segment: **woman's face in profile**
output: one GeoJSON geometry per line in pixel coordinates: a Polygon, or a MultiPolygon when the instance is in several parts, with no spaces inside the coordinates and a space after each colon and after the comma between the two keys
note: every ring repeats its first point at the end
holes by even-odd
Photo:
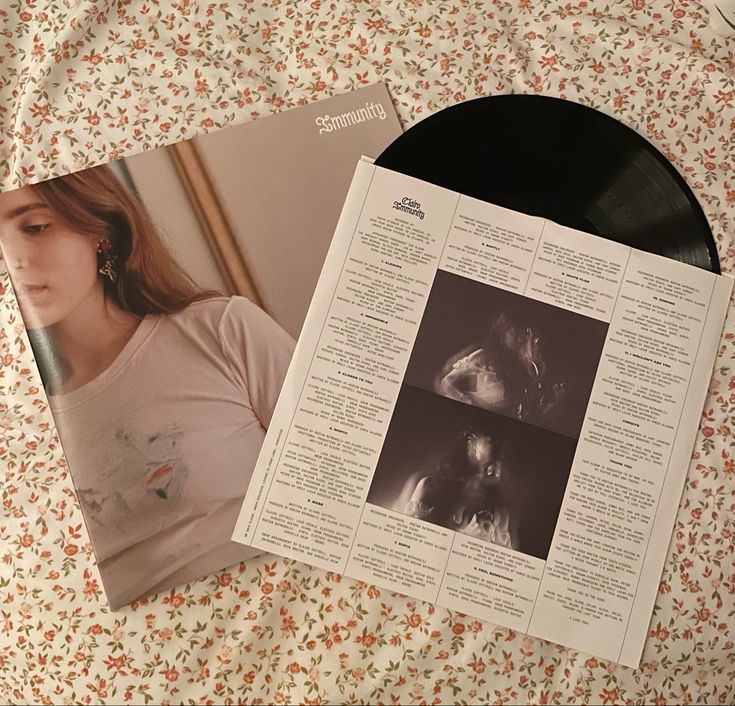
{"type": "Polygon", "coordinates": [[[63,222],[53,210],[45,204],[32,187],[27,187],[0,195],[0,244],[17,296],[26,327],[30,329],[49,327],[61,322],[86,304],[94,304],[97,297],[104,298],[103,286],[97,272],[97,240],[90,236],[76,232],[63,222]]]}

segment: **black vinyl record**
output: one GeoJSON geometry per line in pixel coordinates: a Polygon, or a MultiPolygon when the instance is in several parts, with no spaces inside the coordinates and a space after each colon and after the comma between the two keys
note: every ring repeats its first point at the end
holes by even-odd
{"type": "Polygon", "coordinates": [[[719,273],[720,267],[714,239],[703,211],[687,184],[665,157],[640,135],[602,112],[565,100],[537,95],[500,95],[473,100],[442,110],[411,127],[378,157],[376,164],[470,196],[531,215],[544,217],[560,224],[719,273]]]}

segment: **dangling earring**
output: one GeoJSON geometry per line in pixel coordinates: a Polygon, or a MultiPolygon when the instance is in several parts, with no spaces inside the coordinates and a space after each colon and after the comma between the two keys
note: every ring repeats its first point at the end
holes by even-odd
{"type": "Polygon", "coordinates": [[[108,237],[99,241],[97,251],[99,259],[103,259],[102,265],[98,269],[99,273],[109,278],[112,283],[115,283],[117,278],[116,266],[117,262],[117,256],[113,251],[112,244],[108,237]]]}

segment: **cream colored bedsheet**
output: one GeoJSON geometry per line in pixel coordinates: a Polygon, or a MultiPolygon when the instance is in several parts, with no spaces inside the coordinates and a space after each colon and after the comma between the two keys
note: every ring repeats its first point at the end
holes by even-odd
{"type": "MultiPolygon", "coordinates": [[[[734,553],[735,461],[731,429],[735,400],[734,321],[727,323],[641,666],[632,670],[291,561],[265,557],[115,613],[108,612],[91,549],[6,276],[0,276],[0,701],[13,703],[230,702],[263,703],[731,703],[735,701],[735,564],[734,553]]],[[[405,126],[456,102],[497,93],[536,91],[597,107],[645,135],[676,165],[700,200],[716,236],[724,271],[733,271],[735,203],[735,45],[710,31],[706,11],[695,1],[557,2],[533,0],[507,2],[427,1],[249,0],[224,2],[111,0],[8,0],[0,8],[0,178],[5,189],[134,153],[381,80],[387,83],[405,126]]]]}

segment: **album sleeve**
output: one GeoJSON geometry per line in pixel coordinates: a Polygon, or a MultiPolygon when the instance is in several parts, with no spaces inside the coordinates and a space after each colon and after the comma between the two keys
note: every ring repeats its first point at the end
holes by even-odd
{"type": "Polygon", "coordinates": [[[251,406],[264,428],[268,428],[294,348],[294,341],[268,314],[244,297],[235,296],[228,303],[219,325],[219,339],[229,366],[238,381],[247,391],[251,406]]]}

